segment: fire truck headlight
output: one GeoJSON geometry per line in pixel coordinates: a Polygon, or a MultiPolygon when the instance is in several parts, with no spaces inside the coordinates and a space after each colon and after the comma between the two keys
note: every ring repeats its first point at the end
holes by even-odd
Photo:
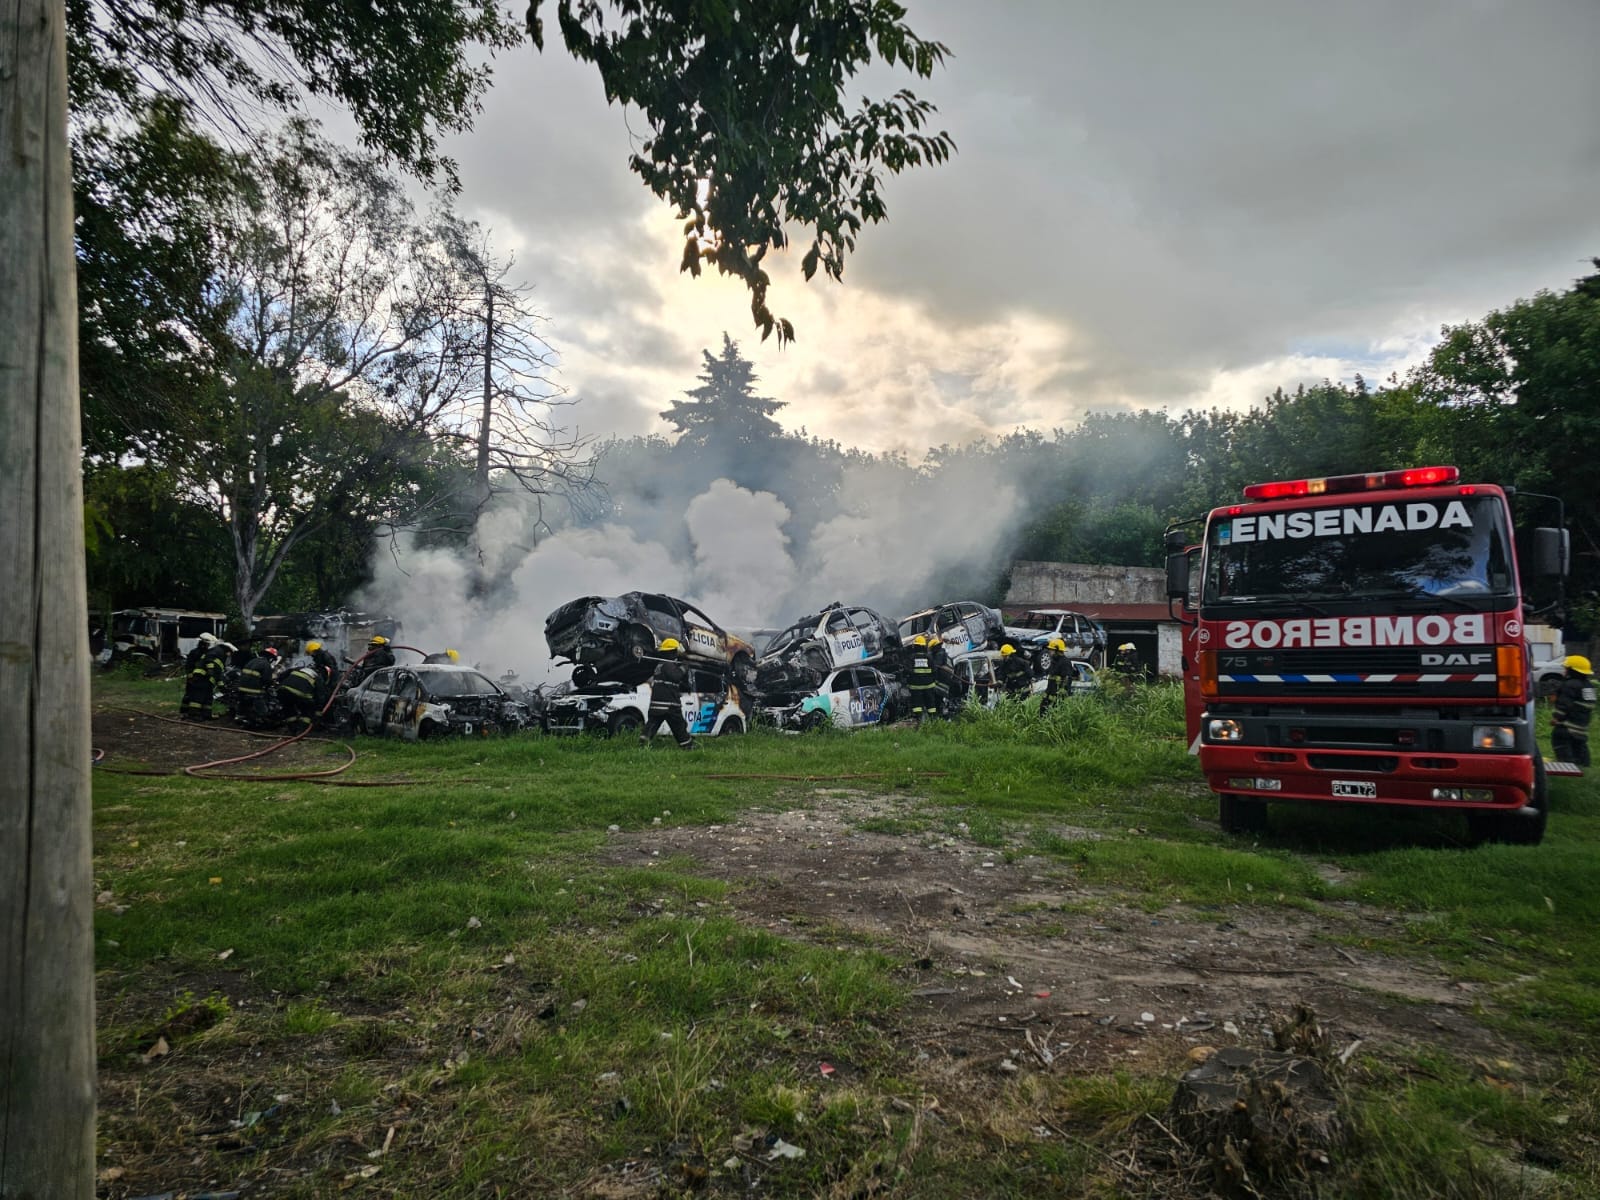
{"type": "Polygon", "coordinates": [[[1214,742],[1232,742],[1241,741],[1243,737],[1243,730],[1237,721],[1230,719],[1211,719],[1207,726],[1207,740],[1214,742]]]}
{"type": "Polygon", "coordinates": [[[1475,748],[1483,750],[1512,750],[1515,745],[1515,730],[1509,726],[1485,726],[1473,726],[1472,739],[1475,748]]]}

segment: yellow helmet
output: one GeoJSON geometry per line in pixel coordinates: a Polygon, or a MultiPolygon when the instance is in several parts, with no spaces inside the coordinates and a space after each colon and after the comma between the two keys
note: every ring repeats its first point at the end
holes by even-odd
{"type": "Polygon", "coordinates": [[[928,638],[924,635],[918,634],[912,640],[912,645],[926,647],[929,643],[928,638]]]}
{"type": "Polygon", "coordinates": [[[1119,652],[1124,651],[1135,651],[1134,643],[1126,642],[1119,645],[1117,648],[1119,652]]]}
{"type": "Polygon", "coordinates": [[[674,638],[668,637],[663,640],[659,646],[659,650],[663,652],[675,652],[681,649],[680,643],[674,638]]]}
{"type": "Polygon", "coordinates": [[[369,642],[369,646],[384,646],[389,644],[389,639],[381,635],[374,635],[369,642]]]}
{"type": "Polygon", "coordinates": [[[1009,644],[1001,646],[1000,653],[1003,657],[1007,657],[1016,653],[1015,647],[1009,644]]]}
{"type": "Polygon", "coordinates": [[[1564,660],[1564,666],[1569,670],[1588,675],[1593,673],[1590,661],[1587,657],[1576,655],[1569,655],[1564,660]]]}
{"type": "Polygon", "coordinates": [[[305,651],[308,653],[313,653],[323,648],[322,645],[319,641],[310,641],[305,646],[305,651]]]}
{"type": "Polygon", "coordinates": [[[459,661],[459,654],[455,649],[447,647],[446,654],[452,663],[459,661]]]}
{"type": "Polygon", "coordinates": [[[1057,638],[1051,638],[1047,644],[1047,649],[1056,652],[1065,652],[1067,648],[1064,640],[1057,638]]]}

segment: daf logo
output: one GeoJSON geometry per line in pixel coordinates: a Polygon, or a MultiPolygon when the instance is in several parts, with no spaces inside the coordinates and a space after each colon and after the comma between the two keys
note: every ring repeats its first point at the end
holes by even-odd
{"type": "Polygon", "coordinates": [[[1474,667],[1491,663],[1494,657],[1488,651],[1469,654],[1461,653],[1421,653],[1421,665],[1425,667],[1474,667]]]}

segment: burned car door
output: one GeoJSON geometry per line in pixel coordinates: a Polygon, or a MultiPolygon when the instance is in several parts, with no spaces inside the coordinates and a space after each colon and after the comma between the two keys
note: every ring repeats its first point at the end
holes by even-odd
{"type": "Polygon", "coordinates": [[[721,664],[728,660],[728,647],[726,634],[719,626],[701,611],[684,601],[677,601],[681,611],[681,619],[685,634],[680,639],[684,647],[686,655],[721,664]]]}
{"type": "Polygon", "coordinates": [[[678,602],[664,595],[640,593],[639,600],[643,607],[646,620],[655,638],[655,646],[649,648],[651,653],[669,636],[688,648],[685,624],[678,602]]]}
{"type": "Polygon", "coordinates": [[[718,715],[727,696],[727,686],[725,678],[718,673],[704,670],[690,670],[690,690],[682,694],[681,701],[684,719],[691,733],[698,735],[710,735],[714,730],[718,715]]]}
{"type": "Polygon", "coordinates": [[[820,635],[827,647],[832,663],[836,666],[843,666],[865,659],[868,655],[863,637],[853,624],[845,610],[835,609],[825,615],[820,635]]]}
{"type": "Polygon", "coordinates": [[[396,671],[390,692],[383,704],[380,723],[384,732],[408,738],[416,738],[418,712],[425,699],[424,687],[414,672],[396,671]]]}
{"type": "Polygon", "coordinates": [[[861,656],[862,660],[873,660],[881,657],[885,651],[886,631],[886,624],[874,611],[863,608],[851,609],[849,615],[851,624],[862,640],[863,652],[861,656]]]}
{"type": "Polygon", "coordinates": [[[387,701],[395,672],[393,668],[381,668],[355,689],[352,718],[358,732],[377,733],[381,731],[384,705],[387,701]]]}
{"type": "Polygon", "coordinates": [[[883,719],[887,692],[882,679],[877,672],[869,668],[859,668],[851,672],[853,687],[848,709],[852,728],[879,723],[883,719]]]}

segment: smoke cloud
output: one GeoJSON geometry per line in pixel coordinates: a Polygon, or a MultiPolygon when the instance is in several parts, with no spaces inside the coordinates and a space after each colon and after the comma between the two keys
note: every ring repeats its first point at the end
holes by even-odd
{"type": "Polygon", "coordinates": [[[772,492],[743,487],[727,478],[714,479],[674,514],[669,504],[627,506],[647,535],[616,514],[604,525],[566,528],[538,540],[538,513],[512,497],[482,516],[478,528],[478,555],[403,542],[376,560],[373,580],[354,601],[363,609],[387,613],[403,622],[403,643],[430,651],[451,647],[492,676],[511,671],[527,686],[564,679],[569,667],[550,662],[543,634],[546,615],[571,599],[640,590],[666,593],[693,602],[724,627],[741,634],[782,626],[835,600],[872,607],[892,622],[909,612],[943,601],[974,598],[1000,567],[998,556],[1020,514],[1015,490],[994,485],[976,472],[943,472],[936,483],[904,468],[886,471],[869,460],[846,468],[826,516],[803,529],[793,509],[772,492]],[[966,592],[933,594],[952,577],[968,581],[966,592]]]}

